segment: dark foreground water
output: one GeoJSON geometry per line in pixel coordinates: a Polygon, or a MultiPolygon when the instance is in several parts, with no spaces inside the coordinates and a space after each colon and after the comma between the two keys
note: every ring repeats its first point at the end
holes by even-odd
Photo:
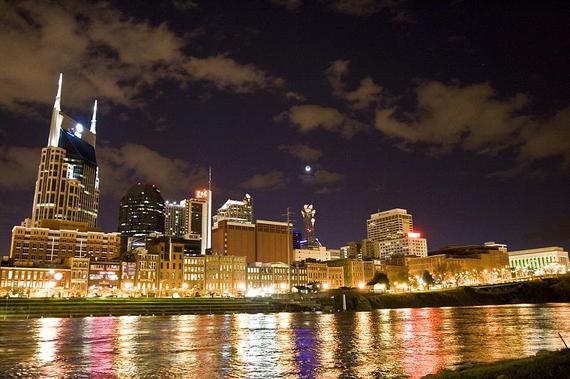
{"type": "Polygon", "coordinates": [[[487,361],[531,355],[542,349],[557,349],[562,347],[558,331],[570,342],[570,304],[549,304],[476,307],[381,310],[369,312],[329,314],[299,313],[216,315],[157,317],[141,317],[131,316],[72,319],[56,318],[16,321],[0,321],[0,377],[118,377],[125,378],[158,377],[213,378],[220,377],[275,378],[290,377],[319,378],[420,377],[464,362],[487,361]]]}

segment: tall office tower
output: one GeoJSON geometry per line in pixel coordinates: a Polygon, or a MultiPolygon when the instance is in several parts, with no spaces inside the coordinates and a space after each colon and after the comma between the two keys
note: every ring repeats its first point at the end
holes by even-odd
{"type": "Polygon", "coordinates": [[[31,222],[31,226],[39,226],[43,220],[56,220],[86,223],[90,227],[96,227],[99,207],[99,186],[98,169],[95,151],[96,135],[96,120],[97,102],[95,102],[90,128],[85,127],[61,111],[62,74],[60,74],[57,92],[51,118],[49,138],[47,146],[42,150],[35,190],[31,222]]]}
{"type": "Polygon", "coordinates": [[[252,198],[249,194],[245,194],[243,201],[238,201],[229,199],[217,210],[217,214],[214,218],[214,223],[224,220],[228,220],[229,222],[246,223],[253,223],[253,211],[252,198]]]}
{"type": "Polygon", "coordinates": [[[166,236],[177,237],[183,237],[186,233],[186,200],[182,200],[180,203],[165,201],[165,221],[164,232],[166,236]]]}
{"type": "Polygon", "coordinates": [[[413,228],[412,215],[407,213],[407,210],[398,208],[372,214],[367,221],[367,244],[373,248],[368,251],[373,253],[374,257],[383,259],[387,259],[409,255],[422,256],[427,256],[427,240],[421,237],[420,233],[414,232],[413,228]]]}
{"type": "Polygon", "coordinates": [[[367,221],[367,239],[373,241],[380,241],[399,238],[407,236],[408,232],[412,232],[413,228],[412,215],[407,213],[407,210],[397,208],[372,214],[367,221]]]}
{"type": "Polygon", "coordinates": [[[125,237],[145,237],[151,234],[164,234],[165,230],[165,203],[159,189],[154,185],[138,183],[132,186],[121,199],[119,214],[119,224],[118,231],[125,237]]]}
{"type": "Polygon", "coordinates": [[[316,211],[312,204],[305,204],[301,212],[303,219],[305,236],[306,240],[306,244],[308,248],[313,248],[320,247],[321,245],[315,236],[315,217],[316,211]]]}
{"type": "Polygon", "coordinates": [[[201,241],[201,253],[205,254],[207,250],[212,248],[212,207],[211,203],[212,197],[212,191],[208,189],[196,191],[194,198],[185,200],[186,224],[185,228],[186,232],[185,234],[187,238],[199,238],[201,241]]]}

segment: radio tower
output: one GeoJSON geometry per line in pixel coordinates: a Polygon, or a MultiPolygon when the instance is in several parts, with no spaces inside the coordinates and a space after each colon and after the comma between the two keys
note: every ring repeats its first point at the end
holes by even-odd
{"type": "Polygon", "coordinates": [[[307,247],[312,248],[321,246],[315,236],[315,228],[314,230],[316,209],[315,210],[312,204],[305,204],[301,212],[303,219],[305,231],[305,236],[307,243],[307,247]]]}

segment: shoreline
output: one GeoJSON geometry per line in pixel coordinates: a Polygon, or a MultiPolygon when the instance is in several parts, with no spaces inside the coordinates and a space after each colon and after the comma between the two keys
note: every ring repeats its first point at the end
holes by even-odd
{"type": "Polygon", "coordinates": [[[525,282],[517,282],[505,285],[478,287],[463,287],[440,291],[393,294],[379,294],[363,292],[358,290],[338,289],[304,297],[294,296],[287,298],[179,298],[88,298],[70,299],[48,298],[10,298],[0,299],[0,320],[9,320],[52,317],[130,316],[136,315],[155,316],[205,314],[264,313],[319,311],[330,313],[343,311],[343,296],[345,297],[346,311],[370,311],[376,309],[421,308],[432,308],[498,305],[562,303],[570,303],[570,274],[556,278],[541,279],[525,282]]]}
{"type": "Polygon", "coordinates": [[[446,369],[434,374],[425,375],[422,379],[444,379],[467,378],[556,378],[562,378],[567,377],[570,370],[570,349],[566,348],[555,351],[540,351],[534,355],[517,359],[509,359],[486,363],[465,364],[455,369],[446,369]]]}

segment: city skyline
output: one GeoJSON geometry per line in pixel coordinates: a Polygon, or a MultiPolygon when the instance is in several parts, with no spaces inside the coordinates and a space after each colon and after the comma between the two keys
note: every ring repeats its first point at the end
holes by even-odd
{"type": "MultiPolygon", "coordinates": [[[[89,103],[98,97],[98,157],[101,161],[100,227],[106,232],[116,231],[120,196],[136,181],[155,183],[167,199],[182,199],[207,186],[207,167],[213,167],[214,210],[226,200],[251,193],[255,199],[255,218],[277,220],[287,207],[300,212],[303,204],[312,203],[319,209],[318,236],[324,245],[334,248],[365,237],[367,218],[376,211],[402,207],[413,213],[418,230],[428,237],[430,251],[446,244],[482,243],[493,239],[515,249],[552,245],[569,246],[568,166],[562,162],[569,159],[568,132],[568,88],[563,87],[563,59],[557,55],[565,42],[558,40],[543,48],[550,58],[521,67],[519,72],[509,74],[507,64],[529,51],[518,46],[482,45],[476,36],[488,36],[485,31],[462,33],[459,25],[438,32],[436,37],[425,37],[426,49],[418,48],[419,34],[435,20],[472,11],[473,18],[486,21],[494,31],[511,8],[496,4],[497,18],[485,17],[476,6],[446,6],[441,16],[413,4],[383,9],[367,9],[368,14],[351,14],[338,7],[312,4],[284,7],[269,2],[227,7],[225,15],[218,14],[212,5],[197,3],[184,9],[162,4],[156,15],[142,5],[133,10],[111,5],[91,9],[87,4],[71,11],[70,7],[45,4],[7,6],[7,13],[22,21],[15,8],[23,8],[44,28],[42,37],[49,39],[57,22],[72,14],[87,14],[89,29],[65,42],[74,54],[70,63],[50,55],[44,68],[33,70],[24,65],[11,77],[0,75],[4,88],[0,96],[1,134],[4,140],[0,170],[2,176],[0,238],[4,256],[8,254],[11,228],[28,217],[41,149],[49,129],[49,112],[59,71],[65,74],[63,109],[84,125],[90,125],[89,103]],[[317,32],[301,49],[326,43],[323,33],[328,29],[339,42],[286,68],[280,51],[266,34],[285,37],[276,30],[280,22],[294,22],[304,34],[316,12],[324,16],[313,27],[317,32]],[[113,28],[141,34],[169,68],[152,69],[153,60],[112,41],[104,34],[113,28]],[[342,36],[343,27],[362,34],[362,44],[376,40],[363,31],[377,22],[374,32],[403,44],[381,60],[381,42],[365,53],[349,47],[355,36],[342,36]],[[87,73],[94,64],[81,43],[97,40],[99,59],[107,59],[103,49],[108,45],[131,70],[87,73]],[[241,11],[251,15],[264,15],[278,24],[274,27],[249,18],[230,24],[225,17],[241,11]],[[445,107],[463,109],[462,117],[447,113],[431,100],[438,97],[445,107]],[[187,84],[179,89],[173,69],[184,68],[187,84]],[[436,124],[450,118],[456,129],[443,134],[436,124]],[[218,16],[225,22],[216,38],[208,36],[218,16]],[[181,18],[194,19],[200,27],[186,28],[181,18]],[[270,49],[268,55],[256,55],[258,43],[270,49]],[[503,46],[506,62],[491,55],[503,46]],[[412,103],[431,111],[424,119],[412,103]],[[451,71],[443,73],[445,58],[451,58],[451,71]],[[144,89],[121,82],[130,77],[144,89]],[[433,69],[423,67],[422,57],[433,64],[433,69]],[[427,127],[435,138],[418,132],[427,127]],[[18,89],[6,84],[20,80],[18,89]],[[106,28],[94,15],[109,22],[106,28]],[[242,30],[242,36],[230,35],[236,30],[242,30]],[[472,113],[489,115],[477,118],[472,113]]],[[[558,15],[544,7],[542,16],[551,18],[551,26],[525,35],[530,42],[547,39],[564,28],[558,15]]],[[[10,22],[2,26],[2,36],[32,25],[10,22]]],[[[33,40],[20,41],[24,58],[30,45],[40,42],[33,40]]],[[[512,29],[503,41],[516,41],[512,29]]],[[[302,225],[300,213],[295,216],[297,229],[302,225]]],[[[0,48],[9,46],[2,38],[0,48]]]]}

